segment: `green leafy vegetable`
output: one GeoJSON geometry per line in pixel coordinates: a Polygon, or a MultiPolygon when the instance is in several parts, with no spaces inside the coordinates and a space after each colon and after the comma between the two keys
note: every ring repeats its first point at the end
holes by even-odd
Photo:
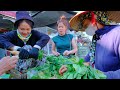
{"type": "MultiPolygon", "coordinates": [[[[29,78],[40,79],[50,79],[54,78],[61,79],[106,79],[106,76],[100,71],[96,69],[91,67],[92,66],[85,66],[84,63],[84,59],[79,59],[79,58],[75,56],[71,56],[70,58],[65,58],[67,57],[61,56],[61,55],[57,57],[55,56],[50,55],[52,56],[47,56],[46,59],[46,61],[44,65],[30,69],[31,70],[29,71],[34,70],[38,73],[36,74],[35,74],[31,77],[29,78]],[[62,74],[64,75],[60,75],[59,73],[59,70],[62,65],[66,65],[67,69],[67,71],[62,74]]],[[[42,54],[41,54],[39,58],[39,60],[41,56],[42,59],[42,54]]]]}

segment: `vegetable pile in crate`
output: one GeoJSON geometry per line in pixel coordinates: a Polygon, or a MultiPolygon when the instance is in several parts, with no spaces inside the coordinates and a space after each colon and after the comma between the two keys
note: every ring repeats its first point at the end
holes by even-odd
{"type": "Polygon", "coordinates": [[[106,79],[106,76],[100,71],[91,67],[92,66],[88,66],[84,65],[84,61],[83,59],[79,59],[79,58],[75,56],[71,56],[70,58],[67,58],[63,56],[57,56],[59,57],[53,56],[47,56],[46,58],[46,62],[41,66],[30,69],[27,73],[28,80],[29,79],[54,79],[52,78],[59,79],[106,79]],[[62,65],[65,65],[67,67],[67,71],[62,74],[64,75],[60,75],[59,73],[59,70],[62,65]]]}

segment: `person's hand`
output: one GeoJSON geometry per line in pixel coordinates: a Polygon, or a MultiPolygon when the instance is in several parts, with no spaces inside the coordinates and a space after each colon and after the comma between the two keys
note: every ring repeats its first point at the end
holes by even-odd
{"type": "Polygon", "coordinates": [[[91,65],[90,64],[89,62],[84,62],[83,64],[87,66],[91,65]]]}
{"type": "Polygon", "coordinates": [[[67,50],[65,50],[63,54],[65,56],[67,56],[71,54],[71,52],[67,50]]]}
{"type": "Polygon", "coordinates": [[[34,47],[29,51],[29,58],[39,59],[38,58],[39,52],[39,49],[34,47]]]}
{"type": "Polygon", "coordinates": [[[19,54],[19,58],[22,59],[28,59],[29,57],[29,52],[26,50],[22,48],[20,48],[16,51],[20,51],[19,54]]]}
{"type": "Polygon", "coordinates": [[[62,75],[63,75],[63,73],[67,71],[67,67],[64,65],[63,64],[59,70],[59,74],[62,75]]]}
{"type": "Polygon", "coordinates": [[[0,75],[1,75],[9,70],[13,69],[13,67],[14,69],[18,60],[18,57],[16,56],[11,56],[13,57],[8,56],[3,58],[0,60],[0,75]]]}
{"type": "Polygon", "coordinates": [[[55,56],[59,56],[61,54],[57,52],[54,53],[55,56]]]}

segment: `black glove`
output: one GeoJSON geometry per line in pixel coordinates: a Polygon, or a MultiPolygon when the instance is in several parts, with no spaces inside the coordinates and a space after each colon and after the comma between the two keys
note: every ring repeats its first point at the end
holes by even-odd
{"type": "Polygon", "coordinates": [[[22,48],[18,48],[20,49],[17,49],[17,51],[20,51],[19,56],[20,59],[28,59],[29,57],[29,52],[26,50],[22,48]]]}
{"type": "Polygon", "coordinates": [[[29,54],[29,58],[31,58],[38,59],[39,49],[34,47],[29,51],[30,56],[29,54]]]}

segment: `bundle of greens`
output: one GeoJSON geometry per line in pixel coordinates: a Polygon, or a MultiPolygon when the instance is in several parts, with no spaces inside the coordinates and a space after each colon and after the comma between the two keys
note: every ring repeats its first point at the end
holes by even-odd
{"type": "Polygon", "coordinates": [[[33,69],[28,70],[27,75],[28,79],[106,79],[106,76],[100,71],[96,69],[91,67],[92,66],[88,66],[84,65],[84,59],[79,59],[78,57],[74,56],[73,56],[69,58],[67,58],[63,56],[57,56],[59,57],[53,56],[48,56],[46,57],[46,61],[42,66],[31,68],[33,69]],[[62,65],[65,65],[67,67],[67,71],[64,73],[62,74],[64,75],[60,75],[58,71],[59,71],[59,70],[62,65]]]}
{"type": "Polygon", "coordinates": [[[60,77],[58,70],[59,72],[59,70],[62,65],[73,64],[73,62],[74,60],[69,59],[62,56],[57,57],[55,56],[47,56],[46,58],[46,62],[41,66],[35,67],[31,69],[28,70],[27,75],[28,73],[28,78],[31,79],[48,79],[53,77],[60,78],[61,76],[60,77]],[[32,74],[31,76],[29,75],[32,74]],[[37,73],[34,73],[35,72],[37,73]]]}
{"type": "Polygon", "coordinates": [[[90,66],[88,66],[84,65],[84,60],[83,59],[79,59],[81,60],[77,63],[70,65],[67,66],[68,70],[68,71],[65,72],[61,78],[62,79],[106,79],[106,76],[100,71],[90,66]]]}

